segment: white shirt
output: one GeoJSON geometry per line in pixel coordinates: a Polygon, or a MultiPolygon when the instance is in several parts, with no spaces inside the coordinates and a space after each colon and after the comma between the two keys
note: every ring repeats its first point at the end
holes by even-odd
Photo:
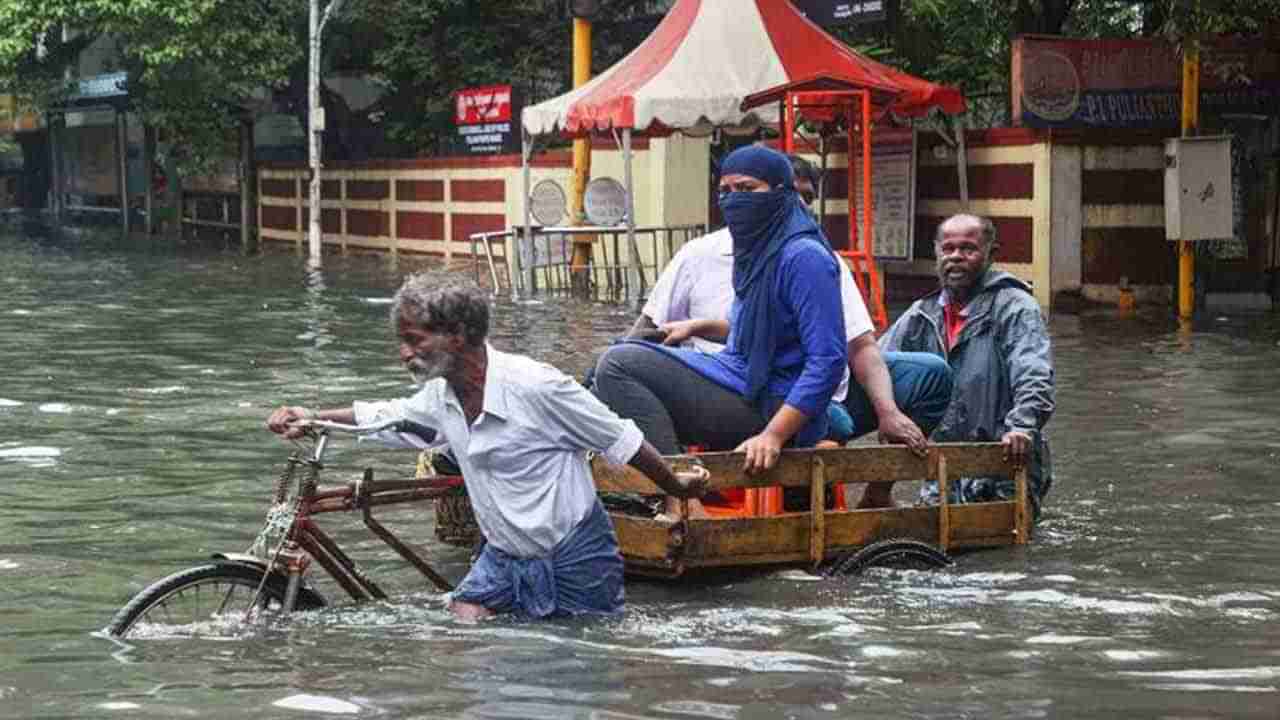
{"type": "MultiPolygon", "coordinates": [[[[408,418],[440,432],[434,447],[449,445],[459,463],[476,520],[487,541],[509,554],[522,558],[544,557],[592,510],[597,497],[586,451],[597,451],[615,466],[627,463],[641,447],[643,436],[632,420],[621,419],[573,379],[552,367],[523,356],[500,352],[489,346],[482,412],[469,426],[459,400],[442,378],[428,382],[413,396],[396,400],[353,403],[356,422],[364,424],[395,418],[408,418]]],[[[386,432],[376,438],[384,444],[401,447],[416,445],[396,433],[386,432]]]]}
{"type": "MultiPolygon", "coordinates": [[[[734,296],[732,284],[733,255],[732,238],[727,227],[692,240],[679,250],[660,275],[642,311],[657,325],[686,319],[728,319],[734,296]]],[[[846,263],[842,259],[838,264],[847,342],[875,329],[862,296],[846,263]]],[[[700,338],[692,338],[692,346],[700,351],[713,353],[723,349],[724,345],[700,338]]],[[[845,374],[833,397],[834,401],[843,401],[847,395],[850,377],[847,367],[845,374]]]]}
{"type": "MultiPolygon", "coordinates": [[[[658,278],[642,310],[658,327],[664,323],[690,319],[727,319],[734,297],[732,282],[733,257],[731,236],[727,227],[687,242],[673,257],[658,278]]],[[[693,336],[683,345],[708,353],[715,353],[724,348],[723,344],[693,336]]]]}

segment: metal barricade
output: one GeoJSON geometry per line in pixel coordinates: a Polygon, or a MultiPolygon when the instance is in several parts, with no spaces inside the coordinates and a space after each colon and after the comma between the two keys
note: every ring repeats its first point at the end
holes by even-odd
{"type": "Polygon", "coordinates": [[[533,227],[531,239],[525,241],[523,228],[516,227],[503,231],[470,234],[470,241],[474,275],[477,283],[488,282],[496,295],[515,286],[521,293],[548,292],[574,293],[611,301],[644,296],[676,251],[686,243],[706,232],[706,225],[636,227],[634,231],[639,247],[644,248],[639,276],[641,287],[632,289],[628,276],[627,228],[592,226],[555,227],[533,227]],[[574,236],[591,236],[593,249],[590,264],[584,268],[572,268],[574,236]],[[520,277],[516,277],[508,253],[509,246],[519,252],[520,277]]]}

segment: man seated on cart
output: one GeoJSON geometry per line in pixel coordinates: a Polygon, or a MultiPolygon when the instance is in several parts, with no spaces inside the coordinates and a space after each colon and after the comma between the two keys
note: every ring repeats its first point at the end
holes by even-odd
{"type": "MultiPolygon", "coordinates": [[[[950,216],[938,228],[934,243],[940,288],[912,305],[879,340],[883,350],[927,352],[946,359],[954,371],[954,391],[949,408],[932,437],[939,442],[1002,442],[1008,461],[1027,467],[1029,498],[1036,518],[1052,482],[1049,444],[1044,429],[1055,409],[1055,378],[1050,337],[1042,312],[1028,285],[1012,275],[992,268],[999,247],[996,229],[989,219],[968,214],[950,216]]],[[[994,478],[967,478],[953,484],[951,502],[979,502],[1010,499],[1015,492],[1012,478],[994,478]]],[[[930,482],[922,490],[922,501],[938,502],[937,482],[930,482]]]]}
{"type": "Polygon", "coordinates": [[[422,388],[410,397],[386,401],[353,403],[351,407],[316,411],[294,406],[281,407],[269,416],[268,429],[291,438],[303,432],[297,422],[312,418],[363,425],[400,417],[430,428],[434,436],[418,440],[387,431],[378,440],[399,447],[449,446],[460,467],[476,520],[487,542],[469,572],[449,598],[451,611],[463,619],[476,619],[505,611],[536,619],[553,615],[618,612],[624,603],[623,562],[612,525],[598,498],[587,455],[591,450],[616,465],[630,464],[670,495],[685,497],[701,494],[706,478],[677,478],[632,421],[621,419],[575,381],[552,367],[526,357],[499,351],[486,342],[490,310],[487,300],[473,288],[438,288],[434,279],[414,274],[397,290],[391,310],[392,325],[399,340],[399,358],[422,388]]]}
{"type": "Polygon", "coordinates": [[[774,466],[784,446],[811,447],[828,434],[827,407],[845,372],[847,354],[836,258],[796,193],[791,165],[784,155],[762,146],[747,146],[730,153],[721,165],[719,204],[732,238],[732,283],[735,299],[729,316],[726,348],[713,354],[630,339],[612,346],[599,359],[594,377],[594,391],[613,410],[634,420],[660,453],[675,454],[684,446],[699,444],[711,450],[736,450],[745,453],[744,470],[751,474],[774,466]]]}
{"type": "MultiPolygon", "coordinates": [[[[903,444],[922,456],[929,445],[927,438],[942,417],[951,398],[951,371],[945,360],[927,352],[880,352],[866,304],[847,265],[837,258],[849,366],[832,399],[829,438],[840,444],[878,429],[880,442],[903,444]]],[[[727,227],[690,241],[673,257],[658,278],[628,337],[637,339],[648,338],[712,353],[722,350],[733,298],[733,240],[727,227]]],[[[819,180],[816,168],[798,155],[789,155],[796,189],[806,207],[813,202],[819,180]]],[[[868,484],[858,508],[892,506],[889,484],[868,484]]],[[[802,501],[807,502],[807,492],[801,489],[802,501]]]]}

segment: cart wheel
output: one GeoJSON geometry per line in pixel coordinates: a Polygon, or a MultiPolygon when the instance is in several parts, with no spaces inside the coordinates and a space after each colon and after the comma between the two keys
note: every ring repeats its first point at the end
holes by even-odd
{"type": "Polygon", "coordinates": [[[890,567],[912,569],[931,569],[947,567],[954,563],[948,555],[932,545],[921,541],[910,539],[888,539],[876,542],[837,558],[823,567],[819,572],[825,577],[844,575],[857,575],[871,567],[890,567]]]}

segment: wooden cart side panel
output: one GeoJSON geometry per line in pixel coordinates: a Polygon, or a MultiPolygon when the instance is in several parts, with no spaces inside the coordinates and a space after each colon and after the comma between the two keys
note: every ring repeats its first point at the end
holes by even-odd
{"type": "MultiPolygon", "coordinates": [[[[682,561],[686,567],[700,567],[800,562],[809,561],[811,517],[808,513],[795,513],[771,517],[736,519],[689,519],[682,561]]],[[[939,509],[935,506],[880,510],[830,512],[825,514],[824,548],[826,556],[888,538],[911,538],[936,544],[938,540],[939,509]]],[[[1012,501],[952,506],[952,547],[981,547],[1007,545],[1015,543],[1015,505],[1012,501]]]]}
{"type": "Polygon", "coordinates": [[[1012,501],[970,504],[950,504],[952,546],[963,545],[968,541],[985,538],[1001,537],[1002,542],[992,543],[1000,545],[1016,543],[1017,519],[1017,503],[1012,501]]]}
{"type": "MultiPolygon", "coordinates": [[[[1003,459],[1001,446],[997,443],[948,443],[933,445],[928,458],[920,458],[902,446],[868,446],[827,449],[784,450],[777,465],[766,473],[748,477],[742,470],[743,455],[739,453],[705,453],[694,456],[668,456],[668,461],[677,465],[683,461],[695,461],[705,466],[711,474],[709,489],[736,487],[809,487],[811,479],[811,458],[821,459],[825,466],[827,481],[839,483],[863,483],[879,481],[920,481],[930,476],[937,454],[945,454],[949,477],[1008,474],[1012,471],[1003,459]]],[[[599,458],[592,462],[594,476],[599,491],[662,494],[661,490],[644,475],[630,467],[612,468],[599,458]]]]}
{"type": "Polygon", "coordinates": [[[610,516],[624,557],[630,560],[665,566],[673,565],[683,539],[678,524],[617,513],[611,513],[610,516]]]}

